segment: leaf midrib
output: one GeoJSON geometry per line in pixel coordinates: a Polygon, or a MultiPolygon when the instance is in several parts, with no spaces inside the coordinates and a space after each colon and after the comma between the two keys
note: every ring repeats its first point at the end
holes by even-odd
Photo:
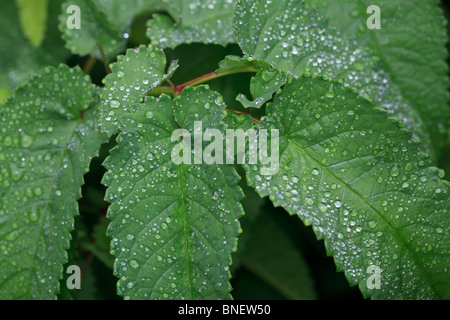
{"type": "Polygon", "coordinates": [[[186,214],[187,208],[185,201],[185,195],[183,173],[183,168],[184,164],[179,166],[179,171],[180,177],[179,181],[181,201],[183,216],[183,234],[185,243],[184,247],[185,251],[185,256],[187,272],[189,290],[190,294],[190,298],[193,299],[194,295],[192,285],[191,272],[192,268],[190,263],[189,252],[188,241],[187,218],[186,214]]]}

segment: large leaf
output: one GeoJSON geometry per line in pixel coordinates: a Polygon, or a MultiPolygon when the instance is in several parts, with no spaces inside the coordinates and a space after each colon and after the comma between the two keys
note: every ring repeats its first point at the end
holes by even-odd
{"type": "Polygon", "coordinates": [[[447,40],[447,30],[444,16],[442,11],[439,7],[439,1],[431,0],[384,0],[375,2],[381,12],[381,29],[368,29],[366,25],[367,20],[370,15],[366,13],[368,7],[375,3],[369,0],[348,1],[342,0],[325,1],[315,1],[314,5],[326,16],[331,25],[340,29],[343,37],[353,41],[357,41],[360,47],[365,46],[372,48],[374,52],[381,60],[384,70],[388,71],[392,80],[401,90],[405,100],[416,108],[425,122],[427,129],[431,134],[433,144],[436,150],[440,150],[444,141],[450,115],[448,87],[448,66],[446,62],[448,55],[446,47],[447,40]]]}
{"type": "Polygon", "coordinates": [[[159,14],[155,14],[153,19],[149,20],[147,34],[150,39],[157,45],[164,48],[169,47],[173,48],[183,43],[199,42],[225,45],[235,42],[232,28],[233,18],[234,0],[228,0],[225,1],[207,0],[194,1],[190,0],[163,0],[163,4],[175,21],[168,16],[159,14]]]}
{"type": "Polygon", "coordinates": [[[72,70],[63,65],[57,68],[47,68],[44,73],[31,79],[29,83],[18,88],[14,96],[8,100],[0,110],[1,131],[0,138],[0,295],[1,299],[54,299],[59,289],[58,281],[62,276],[62,265],[68,260],[66,251],[69,247],[70,232],[73,227],[73,217],[78,214],[77,199],[81,197],[81,185],[91,157],[96,154],[105,137],[99,134],[97,127],[98,116],[95,108],[87,109],[93,101],[94,89],[78,68],[72,70]]]}
{"type": "Polygon", "coordinates": [[[112,237],[111,252],[116,256],[115,273],[120,279],[118,283],[118,292],[130,299],[230,299],[229,266],[231,262],[230,253],[236,249],[236,238],[240,229],[238,219],[243,213],[239,202],[243,193],[237,185],[239,177],[231,166],[211,164],[175,164],[170,157],[176,143],[171,141],[173,131],[182,128],[193,132],[194,121],[202,121],[203,129],[209,128],[224,129],[223,119],[225,106],[221,97],[204,86],[193,88],[186,88],[181,96],[173,101],[164,94],[158,99],[149,97],[144,104],[134,104],[129,107],[129,113],[123,116],[119,126],[118,146],[111,151],[111,155],[104,164],[110,170],[105,176],[104,183],[109,186],[106,199],[112,203],[108,211],[108,218],[112,220],[107,233],[112,237]]]}
{"type": "Polygon", "coordinates": [[[364,48],[360,48],[353,42],[342,38],[336,30],[328,27],[326,21],[318,15],[315,10],[305,8],[303,1],[293,0],[284,0],[268,2],[262,1],[239,0],[235,16],[235,29],[238,41],[244,53],[258,59],[266,61],[283,71],[299,76],[306,72],[310,72],[314,75],[327,75],[333,79],[341,79],[345,85],[353,87],[362,96],[374,100],[377,106],[385,108],[404,122],[405,128],[412,130],[416,137],[423,141],[426,148],[431,152],[436,152],[432,147],[431,138],[419,115],[418,111],[405,103],[400,91],[391,80],[390,75],[383,69],[383,65],[373,53],[364,48]]]}
{"type": "Polygon", "coordinates": [[[147,47],[142,45],[135,49],[128,49],[125,56],[121,55],[117,57],[117,62],[110,65],[112,73],[107,76],[103,81],[105,85],[101,95],[102,99],[101,112],[101,122],[102,130],[110,134],[114,133],[120,121],[120,118],[130,104],[140,102],[146,93],[160,84],[165,79],[171,76],[177,67],[177,63],[172,63],[167,74],[164,73],[166,66],[166,57],[162,50],[150,45],[147,47]]]}
{"type": "Polygon", "coordinates": [[[285,86],[283,92],[275,96],[274,102],[267,107],[267,116],[262,120],[261,128],[276,128],[280,130],[280,169],[274,176],[260,177],[258,164],[249,166],[248,180],[263,197],[269,195],[275,206],[283,206],[289,213],[299,215],[307,225],[312,224],[318,238],[324,239],[328,254],[334,256],[337,268],[344,271],[351,285],[357,285],[365,296],[382,299],[430,299],[450,297],[450,278],[448,272],[450,257],[449,182],[440,180],[444,175],[443,171],[429,166],[429,160],[423,153],[419,143],[411,138],[411,133],[399,128],[395,120],[387,117],[386,111],[374,107],[367,101],[358,97],[340,84],[319,79],[301,78],[285,86]],[[366,270],[372,265],[381,269],[381,289],[369,289],[366,283],[370,274],[366,270]]]}

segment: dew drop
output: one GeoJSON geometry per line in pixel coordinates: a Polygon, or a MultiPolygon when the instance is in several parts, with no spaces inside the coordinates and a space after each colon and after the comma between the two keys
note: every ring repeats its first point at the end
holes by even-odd
{"type": "Polygon", "coordinates": [[[37,197],[38,196],[42,195],[43,191],[41,187],[38,187],[34,188],[34,193],[37,197]]]}
{"type": "Polygon", "coordinates": [[[133,260],[130,261],[130,266],[133,268],[138,268],[139,266],[139,262],[133,259],[133,260]]]}
{"type": "Polygon", "coordinates": [[[395,177],[399,175],[400,171],[397,166],[393,166],[395,167],[392,167],[390,171],[390,175],[393,177],[395,177]]]}
{"type": "Polygon", "coordinates": [[[116,100],[112,100],[110,103],[111,108],[118,108],[120,106],[120,102],[116,100]]]}
{"type": "Polygon", "coordinates": [[[39,218],[39,214],[37,210],[33,209],[30,213],[30,219],[32,222],[36,222],[39,218]]]}
{"type": "Polygon", "coordinates": [[[28,136],[29,135],[22,134],[21,141],[21,145],[23,148],[27,148],[31,146],[33,142],[33,141],[32,137],[28,136]]]}
{"type": "Polygon", "coordinates": [[[368,226],[373,229],[374,228],[376,228],[377,224],[375,221],[372,220],[368,222],[368,226]]]}

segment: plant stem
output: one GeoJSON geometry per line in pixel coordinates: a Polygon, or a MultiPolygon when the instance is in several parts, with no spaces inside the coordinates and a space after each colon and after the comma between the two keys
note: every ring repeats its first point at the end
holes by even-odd
{"type": "Polygon", "coordinates": [[[171,79],[167,79],[166,81],[170,84],[171,88],[175,89],[175,85],[172,81],[171,79]]]}
{"type": "MultiPolygon", "coordinates": [[[[216,72],[211,72],[178,85],[174,85],[170,79],[166,81],[169,82],[170,86],[161,86],[154,89],[147,93],[147,95],[152,96],[158,96],[164,93],[172,97],[173,98],[177,96],[182,92],[185,87],[190,86],[194,86],[200,84],[225,76],[238,73],[252,72],[256,72],[259,70],[251,66],[247,66],[243,68],[217,74],[216,72]]],[[[249,108],[248,112],[239,111],[233,109],[225,108],[225,109],[235,113],[242,114],[246,114],[250,115],[254,123],[259,124],[262,122],[258,119],[252,116],[251,115],[251,108],[249,108]]]]}
{"type": "Polygon", "coordinates": [[[91,263],[94,256],[92,252],[89,252],[87,257],[85,261],[82,266],[80,273],[81,273],[81,279],[84,276],[91,263]]]}
{"type": "Polygon", "coordinates": [[[158,96],[164,93],[172,97],[173,99],[175,96],[175,87],[167,86],[160,86],[150,91],[147,95],[152,96],[158,96]]]}
{"type": "Polygon", "coordinates": [[[256,68],[249,66],[243,68],[217,74],[216,72],[211,72],[178,85],[172,86],[161,86],[154,89],[147,94],[153,96],[158,96],[163,93],[169,94],[173,97],[179,96],[185,87],[190,86],[194,86],[200,84],[225,76],[238,73],[257,72],[256,68]]]}
{"type": "Polygon", "coordinates": [[[87,60],[83,66],[83,72],[85,75],[90,74],[90,73],[92,69],[95,64],[96,60],[95,57],[91,56],[87,59],[87,60]]]}
{"type": "Polygon", "coordinates": [[[260,124],[261,122],[261,120],[252,116],[251,115],[249,110],[249,112],[245,112],[241,111],[228,108],[224,108],[227,110],[238,114],[246,114],[251,116],[253,122],[257,124],[260,124]]]}
{"type": "Polygon", "coordinates": [[[109,67],[107,59],[103,49],[101,45],[98,43],[99,50],[102,57],[103,64],[106,72],[108,74],[112,73],[111,72],[111,71],[109,67]]]}

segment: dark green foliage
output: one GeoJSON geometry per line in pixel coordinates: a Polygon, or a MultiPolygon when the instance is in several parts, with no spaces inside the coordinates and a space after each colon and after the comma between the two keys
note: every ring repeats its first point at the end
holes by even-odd
{"type": "Polygon", "coordinates": [[[367,27],[369,0],[148,0],[3,0],[0,16],[0,223],[0,299],[362,299],[450,299],[450,227],[450,185],[443,169],[450,169],[448,133],[450,114],[448,103],[447,22],[438,0],[380,0],[381,30],[367,27]],[[276,171],[265,175],[266,163],[208,163],[205,158],[208,151],[218,159],[251,155],[251,146],[241,152],[218,140],[228,129],[261,135],[264,130],[279,130],[279,140],[269,148],[272,155],[279,146],[276,171]],[[195,160],[190,163],[176,163],[173,159],[177,146],[196,145],[198,133],[212,141],[186,153],[195,160]],[[81,13],[81,28],[68,28],[69,6],[77,6],[81,13]],[[70,266],[79,266],[82,289],[70,288],[70,266]],[[374,274],[379,280],[379,287],[372,287],[374,274]],[[203,157],[202,163],[195,162],[200,153],[203,157]]]}

